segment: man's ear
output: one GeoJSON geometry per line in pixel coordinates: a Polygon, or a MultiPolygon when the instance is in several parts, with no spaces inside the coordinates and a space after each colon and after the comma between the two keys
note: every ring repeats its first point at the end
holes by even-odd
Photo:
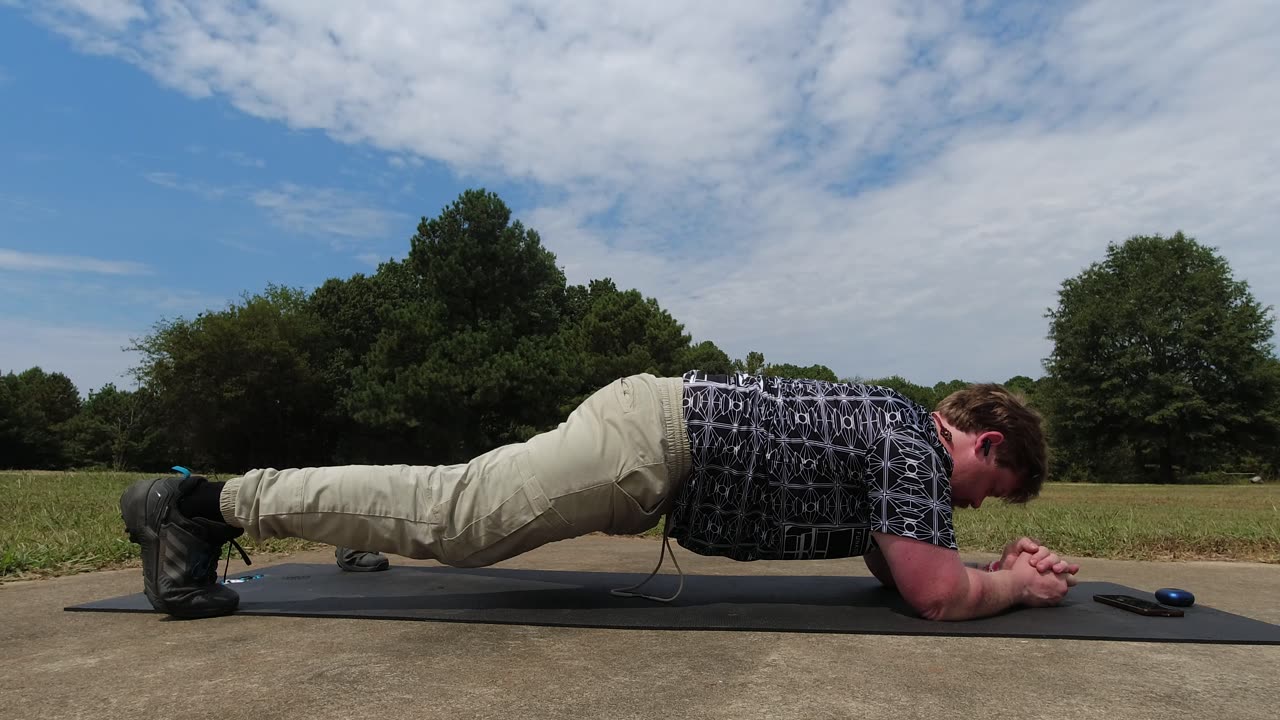
{"type": "Polygon", "coordinates": [[[988,431],[978,435],[978,446],[982,451],[984,457],[989,455],[992,450],[1004,442],[1004,435],[998,431],[988,431]]]}
{"type": "Polygon", "coordinates": [[[939,433],[945,439],[947,432],[947,425],[945,420],[939,412],[935,411],[930,413],[930,417],[936,424],[939,429],[939,433]]]}

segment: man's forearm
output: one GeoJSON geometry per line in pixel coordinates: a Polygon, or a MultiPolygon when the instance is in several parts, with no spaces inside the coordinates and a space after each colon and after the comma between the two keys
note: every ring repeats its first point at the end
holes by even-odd
{"type": "Polygon", "coordinates": [[[966,568],[967,584],[944,606],[926,615],[932,620],[965,620],[981,618],[997,614],[1021,602],[1021,592],[1011,571],[1001,571],[989,572],[972,568],[966,568]]]}

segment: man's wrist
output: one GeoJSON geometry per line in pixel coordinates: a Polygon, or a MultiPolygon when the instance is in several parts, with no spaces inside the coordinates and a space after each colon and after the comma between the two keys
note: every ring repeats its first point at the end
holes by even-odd
{"type": "Polygon", "coordinates": [[[995,615],[1021,603],[1022,599],[1022,591],[1021,584],[1013,572],[987,572],[981,567],[968,569],[969,588],[964,596],[955,598],[950,608],[940,617],[934,619],[955,620],[967,620],[995,615]]]}

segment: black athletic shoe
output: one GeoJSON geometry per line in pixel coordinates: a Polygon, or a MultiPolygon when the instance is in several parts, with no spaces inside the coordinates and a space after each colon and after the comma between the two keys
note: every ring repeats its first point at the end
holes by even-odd
{"type": "Polygon", "coordinates": [[[198,618],[219,616],[235,612],[240,598],[237,593],[217,582],[217,565],[223,544],[231,542],[248,564],[249,558],[234,540],[243,533],[243,529],[209,519],[185,517],[179,510],[178,501],[206,479],[196,476],[137,481],[124,492],[120,501],[121,514],[131,540],[141,546],[145,594],[155,609],[179,618],[198,618]]]}
{"type": "Polygon", "coordinates": [[[350,572],[370,572],[383,571],[389,569],[389,559],[377,552],[356,550],[339,546],[335,550],[335,555],[338,565],[342,570],[350,572]]]}

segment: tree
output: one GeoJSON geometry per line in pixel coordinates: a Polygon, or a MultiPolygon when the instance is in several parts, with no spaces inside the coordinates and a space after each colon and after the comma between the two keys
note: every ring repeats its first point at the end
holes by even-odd
{"type": "Polygon", "coordinates": [[[830,368],[819,364],[803,367],[792,364],[773,364],[767,363],[763,354],[757,351],[750,351],[745,359],[734,360],[732,364],[732,370],[749,374],[756,374],[797,379],[821,380],[838,383],[839,379],[830,368]]]}
{"type": "MultiPolygon", "coordinates": [[[[1280,442],[1274,441],[1264,444],[1257,454],[1258,464],[1263,467],[1259,468],[1273,479],[1280,476],[1280,442]]],[[[1273,400],[1267,411],[1262,425],[1273,438],[1280,438],[1280,392],[1273,400]]],[[[1280,359],[1272,358],[1269,363],[1266,371],[1270,378],[1270,382],[1276,386],[1280,386],[1280,359]]]]}
{"type": "Polygon", "coordinates": [[[167,451],[160,442],[161,429],[154,416],[154,397],[146,388],[136,391],[120,390],[110,383],[95,391],[91,391],[79,414],[68,423],[70,452],[73,466],[106,466],[116,470],[133,469],[155,469],[163,465],[167,451]]]}
{"type": "Polygon", "coordinates": [[[497,196],[479,189],[465,192],[436,218],[421,221],[406,263],[421,293],[387,312],[382,330],[355,375],[344,408],[381,443],[376,452],[408,461],[441,463],[462,460],[501,444],[523,439],[561,419],[558,409],[575,384],[570,380],[571,354],[560,331],[566,307],[565,280],[552,253],[543,248],[538,234],[511,220],[511,212],[497,196]]]}
{"type": "Polygon", "coordinates": [[[591,281],[587,287],[586,302],[579,317],[565,328],[570,350],[579,354],[577,375],[582,379],[582,389],[592,391],[620,377],[645,372],[661,376],[679,374],[688,355],[690,339],[679,323],[652,298],[646,298],[637,290],[620,291],[610,278],[591,281]]]}
{"type": "Polygon", "coordinates": [[[1023,396],[1029,403],[1034,404],[1038,381],[1022,374],[1011,378],[1004,383],[1004,387],[1010,391],[1023,396]]]}
{"type": "Polygon", "coordinates": [[[15,396],[11,378],[15,377],[11,372],[0,377],[0,468],[13,468],[18,461],[18,455],[22,450],[20,430],[21,424],[17,414],[18,400],[15,396]]]}
{"type": "Polygon", "coordinates": [[[936,407],[939,403],[953,393],[969,387],[971,383],[958,379],[954,379],[950,381],[940,381],[933,386],[932,404],[929,409],[936,407]]]}
{"type": "Polygon", "coordinates": [[[805,367],[797,366],[793,364],[771,364],[762,368],[761,373],[767,376],[772,376],[796,379],[821,380],[831,382],[838,382],[838,378],[832,370],[824,365],[817,364],[805,367]]]}
{"type": "Polygon", "coordinates": [[[331,278],[316,289],[306,300],[305,309],[319,328],[319,336],[309,349],[311,365],[317,369],[326,394],[335,400],[323,417],[316,419],[326,437],[333,438],[331,461],[346,463],[364,463],[384,460],[393,461],[403,456],[405,451],[395,434],[358,422],[352,416],[352,408],[359,406],[352,396],[357,377],[370,351],[396,315],[427,300],[421,280],[406,261],[389,261],[381,264],[374,275],[357,274],[345,279],[331,278]]]}
{"type": "Polygon", "coordinates": [[[349,385],[351,374],[374,344],[387,319],[396,309],[423,297],[418,279],[405,262],[390,261],[382,263],[373,276],[358,273],[346,279],[331,278],[318,287],[306,298],[305,308],[320,329],[322,336],[315,348],[317,355],[314,359],[330,376],[335,384],[342,387],[349,385]]]}
{"type": "Polygon", "coordinates": [[[733,364],[728,355],[711,341],[707,340],[689,347],[683,354],[681,365],[683,370],[699,370],[715,374],[727,374],[733,372],[733,364]]]}
{"type": "Polygon", "coordinates": [[[1234,280],[1226,261],[1215,251],[1178,232],[1174,237],[1148,236],[1108,245],[1106,257],[1063,283],[1057,308],[1048,310],[1053,351],[1045,362],[1046,376],[1037,392],[1046,402],[1056,445],[1070,457],[1086,465],[1107,450],[1124,446],[1136,466],[1155,465],[1160,482],[1174,482],[1178,467],[1185,471],[1209,467],[1231,453],[1256,448],[1272,430],[1265,413],[1278,400],[1275,373],[1270,372],[1273,319],[1270,310],[1257,304],[1245,282],[1234,280]]]}
{"type": "Polygon", "coordinates": [[[81,401],[78,391],[70,379],[62,373],[47,373],[39,367],[33,367],[19,374],[10,373],[0,378],[0,385],[4,386],[0,393],[0,466],[27,469],[56,469],[64,467],[68,460],[67,436],[69,422],[79,413],[81,401]]]}
{"type": "Polygon", "coordinates": [[[151,334],[134,345],[144,359],[136,373],[157,400],[158,421],[163,424],[172,453],[192,465],[236,471],[286,462],[299,465],[326,461],[333,441],[319,420],[327,416],[334,401],[320,371],[312,363],[310,348],[319,342],[321,331],[313,316],[304,310],[305,295],[300,290],[271,286],[262,294],[251,296],[220,311],[203,313],[193,320],[160,321],[151,334]]]}
{"type": "Polygon", "coordinates": [[[437,218],[423,221],[412,239],[408,262],[423,284],[425,294],[444,307],[439,317],[444,332],[492,328],[514,337],[551,334],[558,329],[565,298],[565,276],[555,263],[555,255],[543,247],[538,233],[511,219],[511,212],[497,195],[483,190],[467,190],[437,218]]]}
{"type": "Polygon", "coordinates": [[[755,351],[749,351],[745,360],[739,359],[735,360],[733,366],[735,371],[750,374],[758,374],[765,365],[765,359],[762,353],[755,351]]]}
{"type": "Polygon", "coordinates": [[[937,401],[936,395],[933,389],[913,383],[898,375],[894,375],[886,378],[869,380],[866,384],[890,388],[907,398],[931,411],[936,407],[937,401]]]}

